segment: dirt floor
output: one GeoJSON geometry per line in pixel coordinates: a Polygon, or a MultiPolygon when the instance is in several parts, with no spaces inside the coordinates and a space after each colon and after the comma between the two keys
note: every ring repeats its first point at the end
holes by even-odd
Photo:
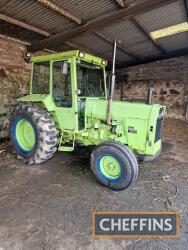
{"type": "Polygon", "coordinates": [[[50,250],[71,249],[95,249],[99,250],[108,249],[112,249],[116,250],[123,249],[150,249],[155,250],[176,249],[180,250],[187,249],[188,243],[188,126],[188,122],[183,122],[179,120],[167,119],[165,126],[163,151],[161,156],[153,162],[140,165],[140,173],[137,181],[130,189],[120,192],[114,192],[103,187],[97,184],[92,176],[88,162],[70,154],[59,153],[52,159],[43,165],[33,166],[28,166],[23,164],[13,156],[10,152],[8,143],[0,143],[0,250],[34,250],[45,249],[50,250]],[[179,239],[95,239],[92,238],[92,211],[179,211],[181,215],[181,234],[179,239]]]}

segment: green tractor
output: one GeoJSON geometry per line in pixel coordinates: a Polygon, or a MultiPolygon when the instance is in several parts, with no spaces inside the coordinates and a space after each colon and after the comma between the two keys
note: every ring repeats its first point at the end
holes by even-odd
{"type": "Polygon", "coordinates": [[[72,51],[28,58],[32,64],[32,69],[30,89],[30,94],[18,99],[19,104],[13,112],[10,121],[11,140],[18,157],[28,164],[37,164],[45,162],[53,156],[56,151],[70,152],[80,147],[92,148],[90,159],[90,166],[93,173],[99,183],[114,190],[122,190],[129,187],[136,179],[138,175],[138,160],[150,160],[156,158],[159,154],[161,150],[161,135],[162,127],[165,111],[165,107],[160,105],[151,103],[152,90],[149,91],[146,103],[138,103],[117,101],[113,101],[113,97],[115,81],[115,70],[116,42],[114,42],[112,73],[110,80],[109,88],[107,89],[105,68],[108,62],[100,58],[80,51],[72,51]]]}

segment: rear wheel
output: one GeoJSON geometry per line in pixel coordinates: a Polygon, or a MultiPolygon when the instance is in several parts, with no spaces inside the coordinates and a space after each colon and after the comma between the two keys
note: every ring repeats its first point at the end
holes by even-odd
{"type": "Polygon", "coordinates": [[[10,131],[11,141],[14,148],[17,154],[18,158],[22,159],[25,162],[32,164],[42,163],[44,162],[53,156],[57,149],[58,137],[58,132],[53,121],[50,116],[48,112],[42,109],[35,105],[25,104],[27,105],[19,105],[14,111],[11,117],[10,122],[10,131]]]}
{"type": "Polygon", "coordinates": [[[136,179],[138,175],[138,164],[136,159],[134,155],[126,146],[119,143],[109,141],[111,142],[106,142],[101,144],[94,149],[91,155],[90,162],[92,170],[96,178],[101,184],[110,188],[114,190],[122,190],[128,188],[136,179]]]}

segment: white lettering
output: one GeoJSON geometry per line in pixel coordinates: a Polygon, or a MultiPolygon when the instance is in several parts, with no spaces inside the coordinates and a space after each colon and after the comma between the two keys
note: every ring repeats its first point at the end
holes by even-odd
{"type": "Polygon", "coordinates": [[[152,229],[152,220],[150,218],[148,221],[148,231],[151,231],[152,229]]]}
{"type": "Polygon", "coordinates": [[[170,219],[166,219],[164,222],[164,223],[167,227],[164,228],[165,231],[171,231],[172,229],[172,223],[171,225],[172,220],[169,218],[170,219]]]}
{"type": "Polygon", "coordinates": [[[115,227],[119,228],[116,230],[121,231],[121,219],[118,219],[116,223],[114,218],[113,220],[112,218],[111,223],[111,231],[115,231],[115,227]]]}
{"type": "Polygon", "coordinates": [[[130,226],[129,228],[130,224],[130,219],[123,219],[122,224],[122,230],[125,231],[130,231],[130,226]]]}
{"type": "Polygon", "coordinates": [[[143,228],[147,226],[147,223],[145,223],[149,220],[145,218],[142,219],[140,219],[140,231],[143,231],[143,228]]]}
{"type": "Polygon", "coordinates": [[[157,219],[153,219],[153,230],[156,231],[157,230],[157,226],[162,232],[163,230],[163,219],[160,219],[160,223],[157,219]]]}
{"type": "Polygon", "coordinates": [[[108,227],[104,227],[104,223],[107,222],[109,222],[109,219],[105,218],[101,220],[99,224],[99,225],[101,229],[101,230],[105,231],[109,231],[111,229],[108,227]]]}
{"type": "Polygon", "coordinates": [[[138,226],[138,219],[132,219],[131,222],[131,231],[134,231],[136,226],[138,226]]]}

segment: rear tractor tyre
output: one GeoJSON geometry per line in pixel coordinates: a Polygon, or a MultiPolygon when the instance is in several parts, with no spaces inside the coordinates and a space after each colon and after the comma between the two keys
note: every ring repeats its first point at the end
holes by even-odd
{"type": "Polygon", "coordinates": [[[127,188],[132,184],[133,184],[136,179],[138,175],[138,163],[134,154],[124,145],[113,141],[109,141],[101,144],[94,149],[91,155],[90,162],[91,170],[93,171],[94,175],[99,183],[113,190],[117,190],[118,191],[123,190],[127,188]]]}
{"type": "Polygon", "coordinates": [[[10,134],[11,140],[13,147],[17,154],[17,157],[26,163],[31,164],[37,164],[45,162],[53,156],[57,149],[58,141],[58,130],[57,130],[54,122],[51,118],[49,113],[36,105],[28,104],[20,105],[14,110],[10,119],[10,134]]]}

